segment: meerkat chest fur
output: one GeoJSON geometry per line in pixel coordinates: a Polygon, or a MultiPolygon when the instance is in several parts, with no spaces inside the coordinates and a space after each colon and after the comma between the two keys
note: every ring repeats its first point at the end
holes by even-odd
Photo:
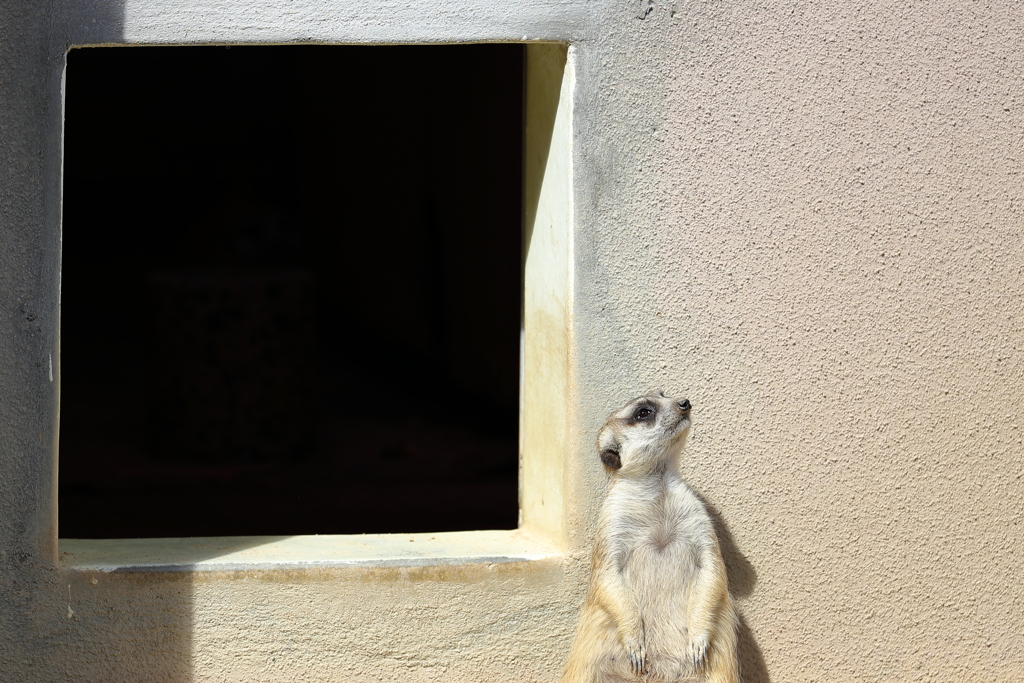
{"type": "Polygon", "coordinates": [[[678,610],[679,604],[686,601],[693,578],[701,568],[701,559],[714,532],[704,507],[684,481],[671,471],[640,478],[617,478],[610,487],[603,506],[599,526],[599,533],[607,541],[607,560],[613,563],[645,613],[675,611],[677,620],[685,617],[685,610],[678,610]]]}

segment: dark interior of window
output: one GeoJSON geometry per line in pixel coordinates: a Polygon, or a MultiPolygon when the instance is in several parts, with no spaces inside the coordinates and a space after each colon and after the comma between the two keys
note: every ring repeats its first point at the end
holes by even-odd
{"type": "Polygon", "coordinates": [[[517,522],[518,420],[523,99],[523,47],[518,45],[306,46],[89,48],[70,51],[66,81],[60,376],[59,533],[64,539],[405,532],[514,528],[517,522]]]}

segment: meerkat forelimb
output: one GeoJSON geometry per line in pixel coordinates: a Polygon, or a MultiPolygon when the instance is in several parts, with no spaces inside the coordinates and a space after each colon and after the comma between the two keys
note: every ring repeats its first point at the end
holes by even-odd
{"type": "Polygon", "coordinates": [[[679,475],[679,458],[684,436],[690,425],[690,401],[676,401],[659,392],[639,397],[608,417],[598,436],[599,457],[612,473],[597,525],[589,587],[562,683],[624,683],[634,681],[653,683],[739,683],[735,610],[728,591],[725,567],[714,528],[705,506],[679,475]]]}

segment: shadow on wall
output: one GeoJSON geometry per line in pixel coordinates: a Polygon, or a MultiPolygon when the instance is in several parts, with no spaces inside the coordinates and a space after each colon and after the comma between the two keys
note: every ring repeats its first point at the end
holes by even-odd
{"type": "MultiPolygon", "coordinates": [[[[62,598],[66,603],[64,639],[58,681],[138,681],[142,670],[155,679],[176,683],[190,683],[197,680],[194,664],[196,656],[192,624],[195,619],[204,617],[202,605],[195,598],[196,578],[189,565],[205,560],[279,541],[286,537],[238,537],[215,539],[190,545],[188,539],[179,539],[173,547],[175,570],[157,567],[142,571],[132,567],[95,569],[91,568],[130,558],[109,556],[101,540],[84,548],[77,542],[60,542],[62,598]]],[[[42,680],[28,676],[16,680],[42,680]]]]}
{"type": "MultiPolygon", "coordinates": [[[[712,518],[719,541],[722,554],[726,566],[730,590],[734,598],[746,598],[752,594],[757,582],[757,575],[753,566],[739,550],[724,519],[718,509],[698,494],[712,518]]],[[[770,683],[770,678],[762,652],[749,626],[741,612],[739,616],[738,633],[738,652],[741,668],[741,676],[744,683],[770,683]]]]}

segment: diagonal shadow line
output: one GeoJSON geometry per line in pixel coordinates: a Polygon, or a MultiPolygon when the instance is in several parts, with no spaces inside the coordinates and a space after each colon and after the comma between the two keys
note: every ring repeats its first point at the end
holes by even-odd
{"type": "Polygon", "coordinates": [[[526,117],[524,138],[523,233],[523,260],[524,268],[528,257],[549,155],[568,52],[568,46],[561,44],[528,45],[526,52],[526,69],[524,107],[529,109],[530,116],[526,117]],[[540,49],[549,52],[546,58],[531,58],[531,55],[538,55],[540,49]]]}

